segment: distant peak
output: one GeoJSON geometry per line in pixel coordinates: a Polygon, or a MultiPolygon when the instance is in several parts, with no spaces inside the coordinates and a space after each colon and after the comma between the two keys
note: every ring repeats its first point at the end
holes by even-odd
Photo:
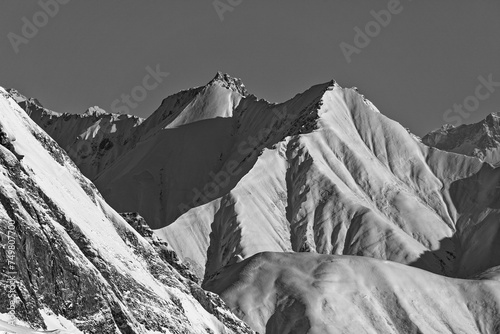
{"type": "Polygon", "coordinates": [[[17,103],[30,103],[35,105],[41,108],[43,108],[43,106],[38,99],[34,98],[28,98],[17,90],[13,88],[8,88],[6,90],[16,102],[17,103]]]}
{"type": "Polygon", "coordinates": [[[17,103],[24,102],[29,100],[27,97],[22,94],[17,90],[13,88],[11,88],[6,89],[6,90],[17,103]]]}
{"type": "Polygon", "coordinates": [[[496,119],[500,118],[500,111],[496,111],[498,112],[493,112],[487,115],[486,119],[488,120],[489,119],[496,119]]]}
{"type": "Polygon", "coordinates": [[[12,95],[16,95],[21,97],[25,97],[23,98],[27,99],[25,96],[20,93],[17,89],[13,88],[8,88],[6,89],[5,89],[8,93],[12,95]]]}
{"type": "Polygon", "coordinates": [[[97,106],[95,106],[88,108],[84,113],[84,115],[89,116],[99,116],[106,115],[107,113],[106,111],[101,108],[97,106]]]}
{"type": "Polygon", "coordinates": [[[221,73],[223,72],[218,71],[215,76],[209,83],[209,85],[212,84],[217,83],[226,88],[234,91],[239,93],[244,96],[248,96],[248,90],[247,92],[246,88],[242,82],[241,79],[232,77],[226,73],[221,73]]]}

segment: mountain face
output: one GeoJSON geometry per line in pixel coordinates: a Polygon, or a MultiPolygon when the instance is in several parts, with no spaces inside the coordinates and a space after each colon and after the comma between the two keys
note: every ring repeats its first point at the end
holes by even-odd
{"type": "Polygon", "coordinates": [[[496,166],[500,161],[500,112],[495,112],[488,115],[483,121],[473,124],[456,127],[449,125],[445,125],[439,129],[433,131],[422,138],[424,144],[443,150],[480,158],[482,160],[490,163],[496,166]]]}
{"type": "MultiPolygon", "coordinates": [[[[268,333],[380,332],[397,333],[497,333],[499,327],[498,267],[500,263],[500,171],[476,157],[446,152],[425,145],[398,123],[384,116],[355,89],[341,87],[334,82],[317,85],[281,104],[273,104],[248,94],[239,80],[219,73],[208,85],[180,92],[165,99],[157,111],[129,131],[130,144],[111,160],[104,151],[105,165],[99,164],[99,156],[94,160],[101,168],[93,180],[109,204],[120,212],[136,211],[145,218],[160,239],[168,243],[206,288],[221,295],[235,313],[255,330],[268,333]],[[348,328],[343,311],[360,313],[354,327],[348,328]],[[448,310],[445,303],[433,301],[437,295],[461,310],[456,314],[448,310]],[[450,325],[459,313],[463,320],[450,325]]],[[[47,128],[49,135],[56,137],[59,130],[47,128]]]]}
{"type": "Polygon", "coordinates": [[[0,330],[18,333],[41,333],[29,328],[57,329],[62,333],[253,333],[250,329],[233,315],[216,295],[203,291],[195,281],[195,276],[180,263],[171,247],[154,235],[139,215],[132,213],[120,215],[108,205],[92,183],[84,177],[60,146],[37,126],[15,102],[6,91],[0,88],[0,125],[10,138],[17,137],[13,144],[15,150],[25,156],[20,162],[7,146],[0,146],[0,266],[3,281],[11,277],[15,280],[15,316],[17,324],[10,324],[7,312],[12,300],[7,285],[0,286],[0,330]],[[9,246],[9,240],[15,240],[14,256],[9,246]]]}

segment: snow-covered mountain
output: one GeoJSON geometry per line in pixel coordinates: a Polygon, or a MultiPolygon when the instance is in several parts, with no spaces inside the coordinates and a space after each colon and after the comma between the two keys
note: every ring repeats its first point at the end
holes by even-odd
{"type": "Polygon", "coordinates": [[[252,333],[250,329],[233,315],[216,295],[203,291],[186,268],[176,258],[175,253],[168,244],[158,239],[137,214],[126,214],[121,216],[109,206],[91,182],[85,178],[63,150],[29,118],[4,89],[0,87],[0,122],[2,129],[10,138],[17,137],[13,147],[0,145],[0,270],[3,284],[11,276],[15,282],[15,289],[10,291],[8,283],[0,285],[0,331],[20,333],[38,333],[44,329],[59,330],[52,333],[252,333]],[[15,303],[16,324],[11,324],[7,311],[11,301],[15,303]],[[11,150],[25,156],[20,162],[11,150]],[[17,301],[7,295],[14,291],[17,301]],[[8,261],[16,262],[12,267],[8,261]]]}
{"type": "Polygon", "coordinates": [[[206,86],[186,92],[191,102],[158,110],[152,117],[166,121],[100,175],[95,182],[111,205],[119,210],[140,212],[165,240],[172,244],[182,259],[190,263],[200,277],[208,277],[222,267],[261,252],[311,251],[326,254],[362,255],[418,266],[434,272],[461,276],[468,275],[471,269],[461,265],[461,261],[472,262],[480,269],[500,262],[491,257],[478,260],[462,251],[465,247],[458,232],[470,224],[463,216],[455,195],[460,187],[458,182],[481,172],[483,165],[479,160],[431,149],[420,143],[399,124],[385,117],[368,101],[354,89],[345,89],[332,82],[318,85],[284,103],[275,105],[227,87],[224,79],[218,77],[206,86]],[[187,115],[204,118],[186,121],[187,115]]]}
{"type": "MultiPolygon", "coordinates": [[[[411,329],[426,333],[454,333],[455,325],[443,330],[436,324],[446,324],[454,315],[432,300],[428,289],[418,301],[396,289],[405,285],[414,290],[425,288],[424,281],[429,281],[429,289],[451,285],[436,294],[470,311],[461,313],[467,320],[463,332],[494,333],[498,328],[498,299],[495,267],[500,265],[500,171],[476,158],[428,147],[398,123],[387,118],[355,89],[340,87],[335,81],[317,85],[281,104],[273,104],[247,93],[240,80],[219,73],[207,85],[180,92],[165,99],[159,109],[141,123],[130,128],[132,143],[106,164],[95,178],[95,184],[112,207],[119,211],[138,211],[155,230],[156,235],[168,243],[209,289],[221,294],[236,313],[256,330],[272,333],[288,333],[287,319],[297,316],[305,322],[295,332],[306,333],[307,323],[315,325],[314,333],[321,333],[321,323],[332,324],[343,307],[358,309],[364,319],[345,333],[379,332],[392,327],[390,333],[411,329]],[[352,280],[355,286],[370,280],[376,271],[381,271],[366,289],[380,291],[381,295],[368,295],[368,303],[355,293],[340,300],[332,297],[321,303],[316,292],[308,287],[324,272],[327,281],[319,293],[336,293],[344,287],[343,282],[352,280]],[[337,267],[323,262],[366,269],[337,274],[337,267]],[[304,258],[299,255],[282,255],[286,252],[305,252],[325,254],[304,258]],[[476,309],[467,300],[469,291],[482,308],[476,309]],[[417,309],[432,313],[418,319],[417,309]],[[468,280],[446,279],[428,272],[468,280]],[[416,303],[410,308],[401,308],[402,303],[416,303]],[[386,298],[394,293],[403,294],[401,298],[386,298]],[[288,275],[295,278],[298,284],[286,280],[288,275]],[[273,256],[261,256],[261,252],[273,252],[273,256]],[[343,255],[357,255],[356,261],[343,255]],[[366,258],[398,262],[393,264],[366,258]],[[400,281],[389,276],[403,275],[400,281]],[[490,315],[480,318],[477,311],[490,315]],[[425,328],[424,321],[433,324],[425,328]]],[[[55,139],[59,130],[46,128],[55,139]]]]}
{"type": "Polygon", "coordinates": [[[422,138],[424,144],[443,150],[477,157],[494,165],[500,164],[500,112],[490,114],[483,120],[477,123],[468,125],[463,125],[456,127],[449,125],[445,125],[438,129],[431,132],[422,138]]]}

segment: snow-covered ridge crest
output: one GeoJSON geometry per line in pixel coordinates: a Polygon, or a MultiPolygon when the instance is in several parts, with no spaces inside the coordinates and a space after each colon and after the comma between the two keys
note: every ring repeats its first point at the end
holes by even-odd
{"type": "Polygon", "coordinates": [[[53,118],[63,117],[64,118],[78,118],[93,117],[95,118],[110,117],[114,119],[133,118],[141,120],[138,116],[131,115],[112,113],[106,111],[98,106],[93,106],[86,109],[83,113],[79,113],[57,112],[43,107],[39,100],[35,98],[29,98],[20,93],[19,91],[13,88],[4,89],[10,97],[12,97],[30,116],[32,113],[39,114],[53,118]]]}
{"type": "Polygon", "coordinates": [[[483,120],[474,124],[465,124],[458,127],[448,124],[443,125],[441,128],[432,131],[422,138],[423,143],[427,145],[451,152],[477,157],[494,165],[500,164],[500,112],[492,112],[483,120]]]}
{"type": "Polygon", "coordinates": [[[144,119],[132,115],[108,113],[96,106],[89,108],[82,114],[59,113],[46,109],[36,100],[28,99],[15,90],[7,90],[13,98],[40,127],[50,134],[78,165],[84,174],[91,179],[101,171],[103,167],[112,162],[126,147],[134,145],[135,141],[131,133],[132,129],[142,123],[144,119]]]}

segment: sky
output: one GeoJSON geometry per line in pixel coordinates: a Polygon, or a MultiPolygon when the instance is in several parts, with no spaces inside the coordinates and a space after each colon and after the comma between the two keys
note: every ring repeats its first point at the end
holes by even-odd
{"type": "Polygon", "coordinates": [[[420,136],[446,123],[458,124],[477,122],[493,111],[500,111],[500,1],[440,0],[391,0],[387,1],[325,0],[217,0],[213,1],[161,0],[134,1],[130,0],[0,0],[0,86],[17,89],[26,96],[35,97],[47,108],[60,112],[81,113],[95,104],[108,111],[124,110],[145,118],[160,105],[162,99],[181,90],[206,84],[220,71],[242,79],[250,93],[272,102],[283,102],[314,85],[333,79],[343,87],[355,86],[385,115],[399,122],[420,136]],[[124,95],[132,96],[126,103],[124,95]]]}

